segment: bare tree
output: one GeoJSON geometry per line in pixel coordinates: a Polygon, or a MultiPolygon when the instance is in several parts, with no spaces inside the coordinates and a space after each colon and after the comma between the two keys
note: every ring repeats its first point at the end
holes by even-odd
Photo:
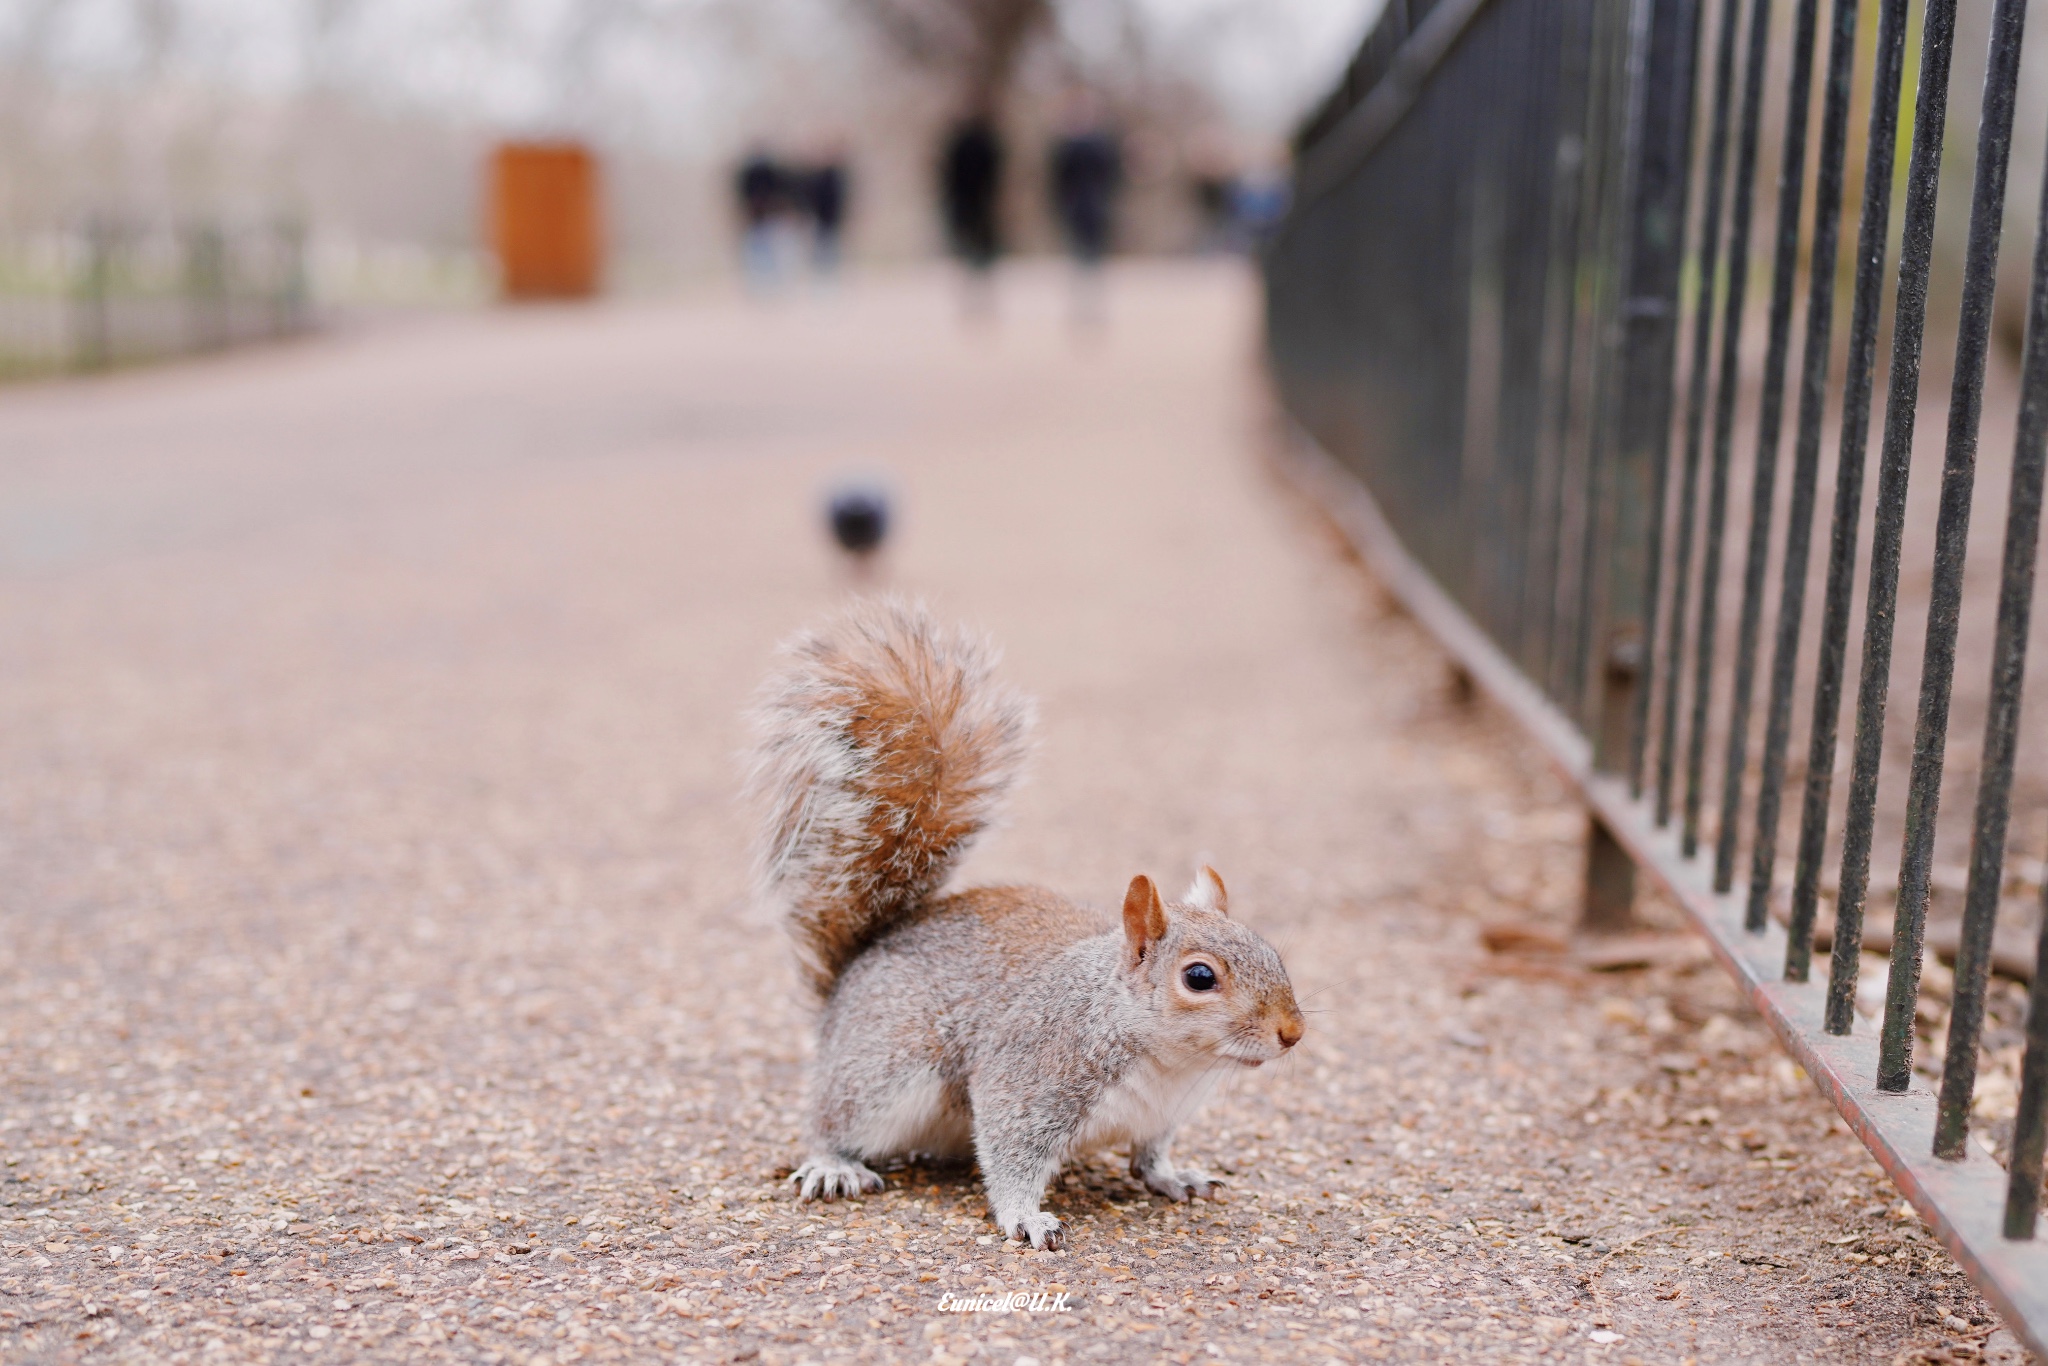
{"type": "Polygon", "coordinates": [[[159,79],[175,54],[183,34],[186,17],[177,0],[133,0],[133,15],[141,48],[141,67],[147,79],[159,79]]]}
{"type": "Polygon", "coordinates": [[[959,81],[959,97],[968,108],[992,109],[1002,102],[1027,45],[1053,21],[1053,0],[848,0],[853,10],[865,18],[903,59],[959,81]]]}
{"type": "Polygon", "coordinates": [[[308,90],[323,94],[335,90],[341,83],[343,74],[341,49],[348,30],[363,8],[363,0],[302,0],[299,16],[299,36],[303,81],[308,90]]]}
{"type": "Polygon", "coordinates": [[[69,0],[26,0],[24,7],[17,12],[15,27],[16,36],[8,53],[8,64],[18,73],[40,69],[47,62],[49,49],[56,33],[72,6],[69,0]]]}

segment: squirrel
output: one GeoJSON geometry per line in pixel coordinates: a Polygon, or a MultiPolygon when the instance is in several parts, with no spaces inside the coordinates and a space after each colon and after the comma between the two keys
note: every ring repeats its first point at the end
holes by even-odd
{"type": "Polygon", "coordinates": [[[1119,924],[1053,891],[1022,885],[944,892],[947,875],[1019,780],[1036,716],[1031,703],[993,678],[994,648],[969,632],[942,627],[923,606],[891,597],[857,602],[828,624],[790,640],[754,711],[750,787],[765,816],[757,867],[759,890],[783,914],[820,1017],[805,1123],[807,1156],[790,1178],[800,1200],[854,1198],[884,1185],[869,1163],[916,1154],[977,1160],[994,1220],[1006,1236],[1043,1250],[1063,1245],[1062,1221],[1040,1208],[1047,1185],[1070,1155],[1127,1141],[1132,1175],[1171,1201],[1213,1197],[1218,1181],[1171,1159],[1175,1131],[1207,1097],[1223,1072],[1276,1060],[1300,1041],[1305,1025],[1280,955],[1229,915],[1223,880],[1205,865],[1181,900],[1167,902],[1147,875],[1130,879],[1119,924]]]}

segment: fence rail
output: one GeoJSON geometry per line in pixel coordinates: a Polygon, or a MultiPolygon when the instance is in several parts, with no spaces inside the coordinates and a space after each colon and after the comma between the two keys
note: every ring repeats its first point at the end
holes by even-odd
{"type": "Polygon", "coordinates": [[[1593,814],[1586,917],[1596,930],[1625,919],[1636,868],[1647,870],[1695,917],[1760,1010],[1948,1247],[2034,1350],[2048,1356],[2048,1248],[2035,1239],[2048,1125],[2048,950],[2039,861],[2017,856],[2048,833],[2048,726],[2021,729],[2048,425],[2048,193],[2035,218],[2022,354],[1998,355],[1992,327],[2026,0],[1992,0],[1974,157],[1945,174],[1970,180],[1961,270],[1936,260],[1945,150],[1958,141],[1945,126],[1957,25],[1956,0],[1923,0],[1901,205],[1892,203],[1910,43],[1908,0],[1610,0],[1391,0],[1377,28],[1298,143],[1298,204],[1267,256],[1269,350],[1278,388],[1303,437],[1293,465],[1416,612],[1576,778],[1593,814]],[[1984,434],[1989,504],[2003,496],[2003,547],[1972,555],[1969,533],[1984,434]],[[1925,622],[1918,659],[1893,657],[1900,620],[1925,622]],[[1878,393],[1884,395],[1873,488],[1866,471],[1878,393]],[[1887,718],[1893,688],[1913,688],[1915,713],[1887,718]],[[1816,518],[1830,505],[1824,562],[1814,562],[1816,518]],[[1851,199],[1859,213],[1851,256],[1841,257],[1851,199]],[[1896,840],[1896,877],[1874,854],[1896,840]]]}
{"type": "Polygon", "coordinates": [[[291,335],[311,326],[304,233],[292,224],[232,227],[209,221],[166,227],[99,218],[77,228],[0,238],[0,376],[101,368],[291,335]]]}

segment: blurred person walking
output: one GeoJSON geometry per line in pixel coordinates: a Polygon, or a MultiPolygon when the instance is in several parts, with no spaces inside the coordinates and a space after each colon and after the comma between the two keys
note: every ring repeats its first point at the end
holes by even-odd
{"type": "Polygon", "coordinates": [[[1197,250],[1206,253],[1232,251],[1238,248],[1235,203],[1238,182],[1229,173],[1211,169],[1194,171],[1188,179],[1187,187],[1199,224],[1197,250]]]}
{"type": "Polygon", "coordinates": [[[1102,323],[1100,267],[1112,239],[1114,202],[1122,182],[1122,160],[1119,142],[1092,96],[1080,95],[1071,102],[1065,130],[1054,142],[1050,158],[1051,199],[1075,266],[1074,319],[1077,326],[1089,329],[1102,323]]]}
{"type": "Polygon", "coordinates": [[[779,287],[781,274],[781,222],[790,207],[790,175],[764,148],[757,146],[743,159],[735,175],[734,185],[742,230],[742,268],[749,289],[758,294],[772,293],[779,287]]]}
{"type": "Polygon", "coordinates": [[[812,269],[822,281],[836,277],[842,253],[842,239],[848,199],[849,181],[844,150],[838,144],[827,144],[819,161],[803,175],[804,202],[811,221],[812,269]]]}
{"type": "Polygon", "coordinates": [[[1233,186],[1232,211],[1240,236],[1242,249],[1248,251],[1261,250],[1277,231],[1291,204],[1293,187],[1284,171],[1269,168],[1246,173],[1238,177],[1233,186]]]}
{"type": "Polygon", "coordinates": [[[997,209],[1005,154],[1001,138],[987,112],[975,112],[958,122],[948,136],[942,151],[939,180],[941,207],[950,246],[968,270],[966,305],[969,316],[984,316],[992,310],[992,271],[1000,246],[997,224],[997,209]]]}

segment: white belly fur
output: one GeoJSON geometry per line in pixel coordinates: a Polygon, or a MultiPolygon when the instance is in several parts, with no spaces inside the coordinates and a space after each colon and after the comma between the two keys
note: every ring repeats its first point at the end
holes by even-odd
{"type": "Polygon", "coordinates": [[[1187,1122],[1208,1098],[1224,1071],[1213,1057],[1204,1056],[1173,1067],[1144,1062],[1110,1089],[1090,1112],[1070,1152],[1078,1153],[1125,1143],[1141,1144],[1168,1134],[1187,1122]]]}

